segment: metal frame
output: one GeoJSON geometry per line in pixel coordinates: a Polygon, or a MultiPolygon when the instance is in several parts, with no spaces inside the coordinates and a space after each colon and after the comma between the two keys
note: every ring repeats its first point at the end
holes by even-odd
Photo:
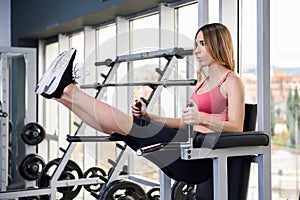
{"type": "Polygon", "coordinates": [[[259,200],[269,200],[271,191],[270,186],[268,182],[269,176],[268,169],[270,165],[267,158],[270,145],[266,146],[258,146],[252,147],[250,146],[236,147],[220,149],[198,148],[191,148],[185,146],[187,145],[181,145],[181,158],[186,160],[213,158],[213,170],[214,176],[213,180],[214,186],[214,200],[228,200],[228,185],[225,183],[228,183],[227,170],[227,158],[230,157],[240,156],[251,155],[255,156],[254,160],[258,165],[258,176],[259,196],[259,200]]]}
{"type": "MultiPolygon", "coordinates": [[[[10,59],[16,56],[23,56],[25,60],[26,66],[26,73],[25,88],[26,92],[25,93],[27,101],[25,102],[26,116],[25,123],[36,121],[36,99],[35,95],[30,94],[34,91],[33,85],[36,81],[36,50],[32,48],[27,48],[5,47],[0,47],[1,65],[1,91],[2,111],[9,113],[9,66],[9,59],[10,59]]],[[[0,151],[1,155],[0,164],[1,168],[0,179],[0,187],[1,191],[5,191],[8,183],[7,177],[8,171],[8,143],[9,139],[8,128],[8,117],[4,118],[0,118],[1,125],[0,128],[0,143],[1,147],[0,151]]],[[[25,149],[27,154],[35,151],[35,149],[29,147],[25,149]]]]}
{"type": "MultiPolygon", "coordinates": [[[[70,142],[61,159],[59,164],[52,174],[52,178],[50,182],[50,186],[47,188],[43,188],[20,190],[13,190],[0,192],[0,199],[26,197],[34,195],[50,195],[50,199],[56,199],[57,188],[65,186],[86,185],[102,183],[104,182],[98,178],[88,178],[68,180],[58,180],[64,169],[70,157],[76,146],[76,142],[70,142]]],[[[165,57],[168,61],[163,71],[160,71],[161,75],[158,81],[164,82],[168,77],[171,74],[172,70],[176,63],[176,59],[184,57],[186,55],[192,55],[192,50],[186,50],[175,48],[172,49],[155,51],[153,52],[147,52],[129,55],[120,56],[108,67],[111,67],[109,72],[102,84],[106,84],[112,80],[117,71],[121,62],[129,62],[137,60],[147,59],[154,58],[160,58],[165,57]]],[[[125,162],[129,157],[129,151],[133,151],[127,146],[124,151],[117,158],[118,162],[116,166],[116,172],[113,172],[109,181],[110,183],[118,177],[120,177],[117,171],[122,168],[125,162]]],[[[159,183],[135,176],[128,175],[126,178],[145,184],[152,186],[156,186],[160,184],[159,183]]],[[[151,100],[148,106],[151,107],[151,104],[158,100],[161,92],[165,84],[162,84],[155,87],[155,91],[151,95],[151,100]]],[[[75,136],[82,136],[81,141],[85,136],[83,137],[86,124],[82,121],[74,135],[75,136]]],[[[100,88],[97,93],[96,98],[101,99],[105,95],[105,91],[100,88]]],[[[109,141],[107,137],[100,141],[109,141]]],[[[92,140],[96,142],[98,140],[92,140]]]]}

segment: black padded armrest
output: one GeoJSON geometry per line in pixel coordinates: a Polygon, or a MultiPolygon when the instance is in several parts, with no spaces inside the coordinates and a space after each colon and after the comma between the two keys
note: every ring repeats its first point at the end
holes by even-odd
{"type": "Polygon", "coordinates": [[[118,141],[122,141],[122,137],[117,134],[113,134],[109,136],[73,136],[67,135],[67,141],[70,142],[101,142],[118,141]]]}
{"type": "Polygon", "coordinates": [[[239,132],[231,133],[227,132],[219,133],[214,133],[197,135],[194,139],[194,148],[206,148],[217,149],[234,147],[249,146],[267,146],[269,143],[269,136],[263,132],[255,131],[251,131],[247,132],[239,132]]]}

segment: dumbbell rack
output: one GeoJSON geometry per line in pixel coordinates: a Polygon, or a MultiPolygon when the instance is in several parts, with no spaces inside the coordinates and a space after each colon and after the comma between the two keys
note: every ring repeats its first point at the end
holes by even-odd
{"type": "MultiPolygon", "coordinates": [[[[49,184],[49,187],[43,188],[30,188],[22,190],[13,190],[0,192],[0,199],[3,199],[23,197],[35,196],[44,195],[49,195],[52,200],[56,199],[57,188],[66,186],[87,185],[103,183],[103,181],[97,177],[93,178],[87,178],[67,180],[58,180],[65,168],[70,157],[76,146],[76,142],[70,142],[61,158],[57,167],[54,171],[49,184]]],[[[115,61],[111,62],[99,62],[94,65],[106,65],[111,68],[102,83],[102,86],[110,82],[111,82],[121,63],[154,58],[166,58],[168,62],[167,63],[163,70],[156,69],[160,76],[158,81],[165,81],[169,77],[178,58],[180,59],[187,55],[192,55],[192,50],[187,50],[176,48],[171,49],[140,53],[121,56],[117,57],[115,61]]],[[[114,171],[111,175],[108,181],[111,182],[117,179],[121,170],[129,156],[130,151],[133,151],[126,146],[122,153],[120,153],[117,159],[117,164],[114,171]]],[[[155,102],[157,101],[162,90],[165,85],[161,84],[152,88],[153,90],[149,98],[149,103],[148,107],[152,107],[155,102]]],[[[85,122],[81,122],[77,130],[74,134],[74,137],[81,136],[80,141],[87,141],[90,139],[86,135],[86,139],[83,137],[86,126],[85,122]]],[[[94,142],[106,142],[111,141],[108,136],[96,136],[91,140],[94,142]]],[[[144,180],[131,176],[127,178],[146,184],[160,185],[157,183],[152,183],[144,179],[144,180]]],[[[100,99],[104,97],[105,91],[101,89],[104,87],[98,87],[96,97],[94,98],[100,99]]],[[[69,142],[73,137],[68,137],[69,142]]],[[[189,85],[195,85],[190,83],[189,83],[189,85]]]]}
{"type": "MultiPolygon", "coordinates": [[[[12,60],[15,58],[24,57],[25,65],[26,78],[25,87],[25,93],[27,97],[25,104],[27,114],[24,120],[25,123],[32,121],[36,121],[36,98],[33,92],[34,90],[33,85],[36,81],[36,50],[32,48],[3,47],[0,47],[0,89],[1,109],[2,117],[0,117],[0,165],[1,169],[0,176],[0,188],[1,192],[5,192],[7,190],[9,169],[8,164],[10,162],[8,153],[9,143],[9,115],[10,89],[9,91],[10,86],[9,73],[12,67],[16,67],[12,65],[12,60]],[[6,112],[6,116],[2,115],[6,112]],[[28,80],[32,81],[30,84],[28,80]]],[[[26,153],[29,153],[35,151],[35,149],[26,148],[26,153]]],[[[5,199],[3,198],[0,197],[0,199],[5,199]]]]}

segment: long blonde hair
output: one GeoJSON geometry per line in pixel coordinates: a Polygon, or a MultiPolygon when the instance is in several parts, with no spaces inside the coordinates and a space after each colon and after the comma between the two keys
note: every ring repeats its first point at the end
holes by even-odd
{"type": "MultiPolygon", "coordinates": [[[[207,24],[201,27],[197,32],[195,37],[195,41],[199,32],[202,32],[203,34],[204,41],[205,47],[211,56],[216,62],[233,71],[235,67],[234,54],[233,44],[232,40],[231,35],[227,27],[220,23],[210,23],[212,24],[207,24]]],[[[197,73],[197,77],[200,81],[201,80],[201,76],[203,69],[204,66],[200,66],[198,71],[197,73]]]]}

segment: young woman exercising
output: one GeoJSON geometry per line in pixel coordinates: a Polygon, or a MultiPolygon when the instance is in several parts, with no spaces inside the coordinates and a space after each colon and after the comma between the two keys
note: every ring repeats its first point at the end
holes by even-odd
{"type": "MultiPolygon", "coordinates": [[[[76,50],[72,49],[61,54],[54,60],[49,69],[44,75],[38,84],[35,92],[47,98],[50,98],[64,105],[90,126],[105,133],[117,135],[121,139],[134,150],[150,145],[158,143],[168,143],[172,141],[186,141],[187,138],[186,125],[193,125],[197,135],[204,136],[212,132],[240,132],[243,130],[244,112],[244,88],[241,80],[234,71],[235,64],[234,60],[233,45],[230,33],[226,27],[220,23],[206,24],[197,31],[195,38],[195,56],[199,63],[200,67],[198,73],[198,83],[188,103],[196,105],[184,109],[181,118],[167,118],[160,116],[151,114],[147,112],[145,103],[140,100],[136,100],[142,104],[140,109],[136,105],[132,105],[132,115],[139,120],[135,120],[132,117],[109,105],[86,94],[76,86],[72,70],[76,50]],[[203,67],[208,67],[207,76],[203,74],[203,67]]],[[[185,161],[180,159],[180,148],[172,150],[158,151],[146,155],[145,157],[154,163],[159,167],[170,177],[174,179],[191,183],[201,183],[212,177],[212,163],[211,159],[185,161]]]]}

